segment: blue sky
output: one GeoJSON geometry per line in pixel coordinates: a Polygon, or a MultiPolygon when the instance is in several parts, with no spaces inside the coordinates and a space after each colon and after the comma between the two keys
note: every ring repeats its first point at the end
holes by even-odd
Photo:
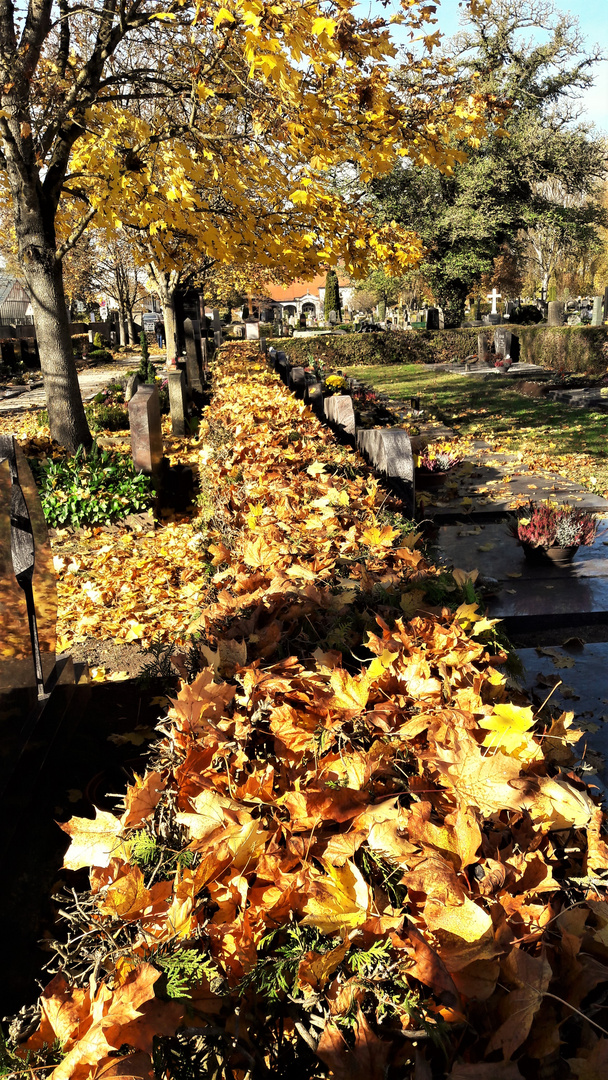
{"type": "MultiPolygon", "coordinates": [[[[602,50],[608,54],[608,0],[581,0],[577,3],[555,1],[555,7],[560,10],[569,12],[578,19],[582,33],[589,47],[599,43],[602,50]]],[[[594,86],[580,99],[586,118],[592,121],[608,135],[608,61],[596,66],[594,86]]],[[[438,5],[438,25],[444,35],[449,37],[459,29],[459,20],[463,9],[457,0],[431,0],[438,5]]],[[[362,13],[369,11],[378,15],[397,9],[397,3],[384,10],[378,0],[362,0],[360,7],[362,13]]]]}

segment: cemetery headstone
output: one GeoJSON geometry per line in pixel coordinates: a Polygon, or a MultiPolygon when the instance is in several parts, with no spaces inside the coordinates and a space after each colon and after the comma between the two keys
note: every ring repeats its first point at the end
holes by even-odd
{"type": "Polygon", "coordinates": [[[357,434],[357,447],[376,469],[392,480],[398,481],[404,503],[404,512],[413,517],[415,513],[415,483],[414,460],[410,438],[404,429],[394,427],[379,429],[358,429],[357,434]]]}
{"type": "Polygon", "coordinates": [[[341,429],[344,434],[354,437],[356,426],[356,421],[352,398],[348,395],[334,395],[324,399],[324,413],[329,423],[332,427],[341,429]]]}
{"type": "Polygon", "coordinates": [[[136,468],[148,475],[156,478],[160,472],[163,454],[161,421],[158,391],[155,385],[141,385],[128,405],[131,440],[132,456],[136,468]]]}
{"type": "Polygon", "coordinates": [[[299,327],[302,329],[306,329],[307,324],[306,315],[302,313],[299,317],[299,327]]]}
{"type": "Polygon", "coordinates": [[[214,342],[216,347],[218,348],[222,345],[223,341],[222,330],[214,330],[214,342]]]}
{"type": "Polygon", "coordinates": [[[336,312],[337,311],[333,310],[329,312],[329,320],[330,324],[334,325],[338,322],[338,317],[336,312]]]}
{"type": "Polygon", "coordinates": [[[221,325],[222,327],[220,316],[219,309],[215,308],[212,310],[213,330],[214,332],[221,331],[221,325]]]}
{"type": "Polygon", "coordinates": [[[255,321],[256,322],[248,322],[245,324],[246,332],[246,339],[251,340],[256,340],[260,338],[259,322],[255,321]]]}
{"type": "Polygon", "coordinates": [[[436,308],[432,307],[427,310],[426,323],[426,330],[440,330],[440,323],[439,310],[436,308]]]}
{"type": "Polygon", "coordinates": [[[201,374],[201,357],[200,352],[201,344],[200,339],[197,339],[193,322],[189,318],[184,321],[184,336],[186,352],[186,376],[188,387],[191,392],[201,393],[203,388],[201,374]]]}
{"type": "Polygon", "coordinates": [[[520,344],[518,335],[503,327],[498,327],[494,333],[494,349],[496,354],[503,357],[510,357],[513,363],[519,362],[520,350],[520,344]]]}
{"type": "Polygon", "coordinates": [[[595,296],[593,299],[593,305],[591,325],[594,326],[601,326],[603,321],[602,312],[602,296],[595,296]]]}
{"type": "Polygon", "coordinates": [[[564,322],[564,304],[560,301],[552,301],[548,303],[548,312],[547,316],[548,320],[548,326],[563,326],[564,322]]]}
{"type": "Polygon", "coordinates": [[[125,392],[125,402],[128,403],[135,394],[140,386],[143,385],[143,378],[137,371],[135,374],[131,375],[127,381],[125,392]]]}
{"type": "Polygon", "coordinates": [[[478,333],[477,340],[478,350],[478,359],[480,363],[483,363],[489,351],[488,339],[486,333],[478,333]]]}
{"type": "Polygon", "coordinates": [[[172,435],[180,437],[185,437],[187,430],[187,400],[185,375],[183,370],[175,370],[168,373],[169,402],[172,428],[172,435]]]}
{"type": "Polygon", "coordinates": [[[208,345],[206,336],[202,336],[200,341],[201,357],[202,378],[205,383],[208,381],[208,345]]]}
{"type": "Polygon", "coordinates": [[[295,394],[297,398],[302,399],[304,396],[304,392],[306,384],[306,375],[303,367],[299,366],[296,366],[291,369],[289,376],[289,387],[295,394]]]}

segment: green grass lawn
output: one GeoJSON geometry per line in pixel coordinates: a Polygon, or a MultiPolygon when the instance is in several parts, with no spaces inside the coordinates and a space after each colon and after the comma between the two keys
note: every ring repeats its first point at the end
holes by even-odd
{"type": "Polygon", "coordinates": [[[518,393],[512,380],[499,376],[485,378],[467,377],[420,365],[350,367],[346,373],[396,398],[420,397],[422,407],[439,417],[461,437],[487,438],[506,450],[519,451],[538,462],[539,467],[552,468],[571,477],[597,493],[608,494],[608,415],[583,409],[576,409],[544,399],[533,399],[518,393]]]}

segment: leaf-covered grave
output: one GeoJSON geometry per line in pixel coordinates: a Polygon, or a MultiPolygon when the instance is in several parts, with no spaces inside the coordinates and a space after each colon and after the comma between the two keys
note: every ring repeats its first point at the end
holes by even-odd
{"type": "Polygon", "coordinates": [[[205,667],[172,700],[147,772],[128,787],[122,809],[62,825],[70,839],[65,868],[90,871],[90,889],[71,910],[66,962],[42,995],[40,1026],[19,1051],[35,1066],[59,1039],[64,1059],[41,1074],[61,1080],[118,1075],[233,1078],[334,1076],[340,1080],[449,1076],[454,1080],[555,1076],[592,1080],[604,1074],[608,1044],[603,1003],[608,981],[608,905],[603,884],[608,860],[599,795],[584,785],[574,766],[572,718],[536,715],[512,693],[492,625],[466,593],[451,607],[426,600],[443,578],[413,544],[415,535],[386,522],[386,495],[354,455],[337,448],[313,416],[262,367],[248,345],[222,349],[199,453],[200,478],[214,485],[199,525],[200,539],[216,565],[210,601],[196,621],[205,667]],[[343,654],[326,640],[340,626],[343,654]]]}

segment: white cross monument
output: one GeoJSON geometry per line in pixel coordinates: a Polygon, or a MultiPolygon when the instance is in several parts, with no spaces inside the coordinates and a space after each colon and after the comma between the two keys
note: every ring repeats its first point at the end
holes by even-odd
{"type": "Polygon", "coordinates": [[[497,309],[497,299],[501,298],[501,294],[497,291],[496,287],[494,287],[491,294],[487,294],[487,298],[492,300],[492,309],[491,314],[496,315],[498,314],[497,309]]]}

